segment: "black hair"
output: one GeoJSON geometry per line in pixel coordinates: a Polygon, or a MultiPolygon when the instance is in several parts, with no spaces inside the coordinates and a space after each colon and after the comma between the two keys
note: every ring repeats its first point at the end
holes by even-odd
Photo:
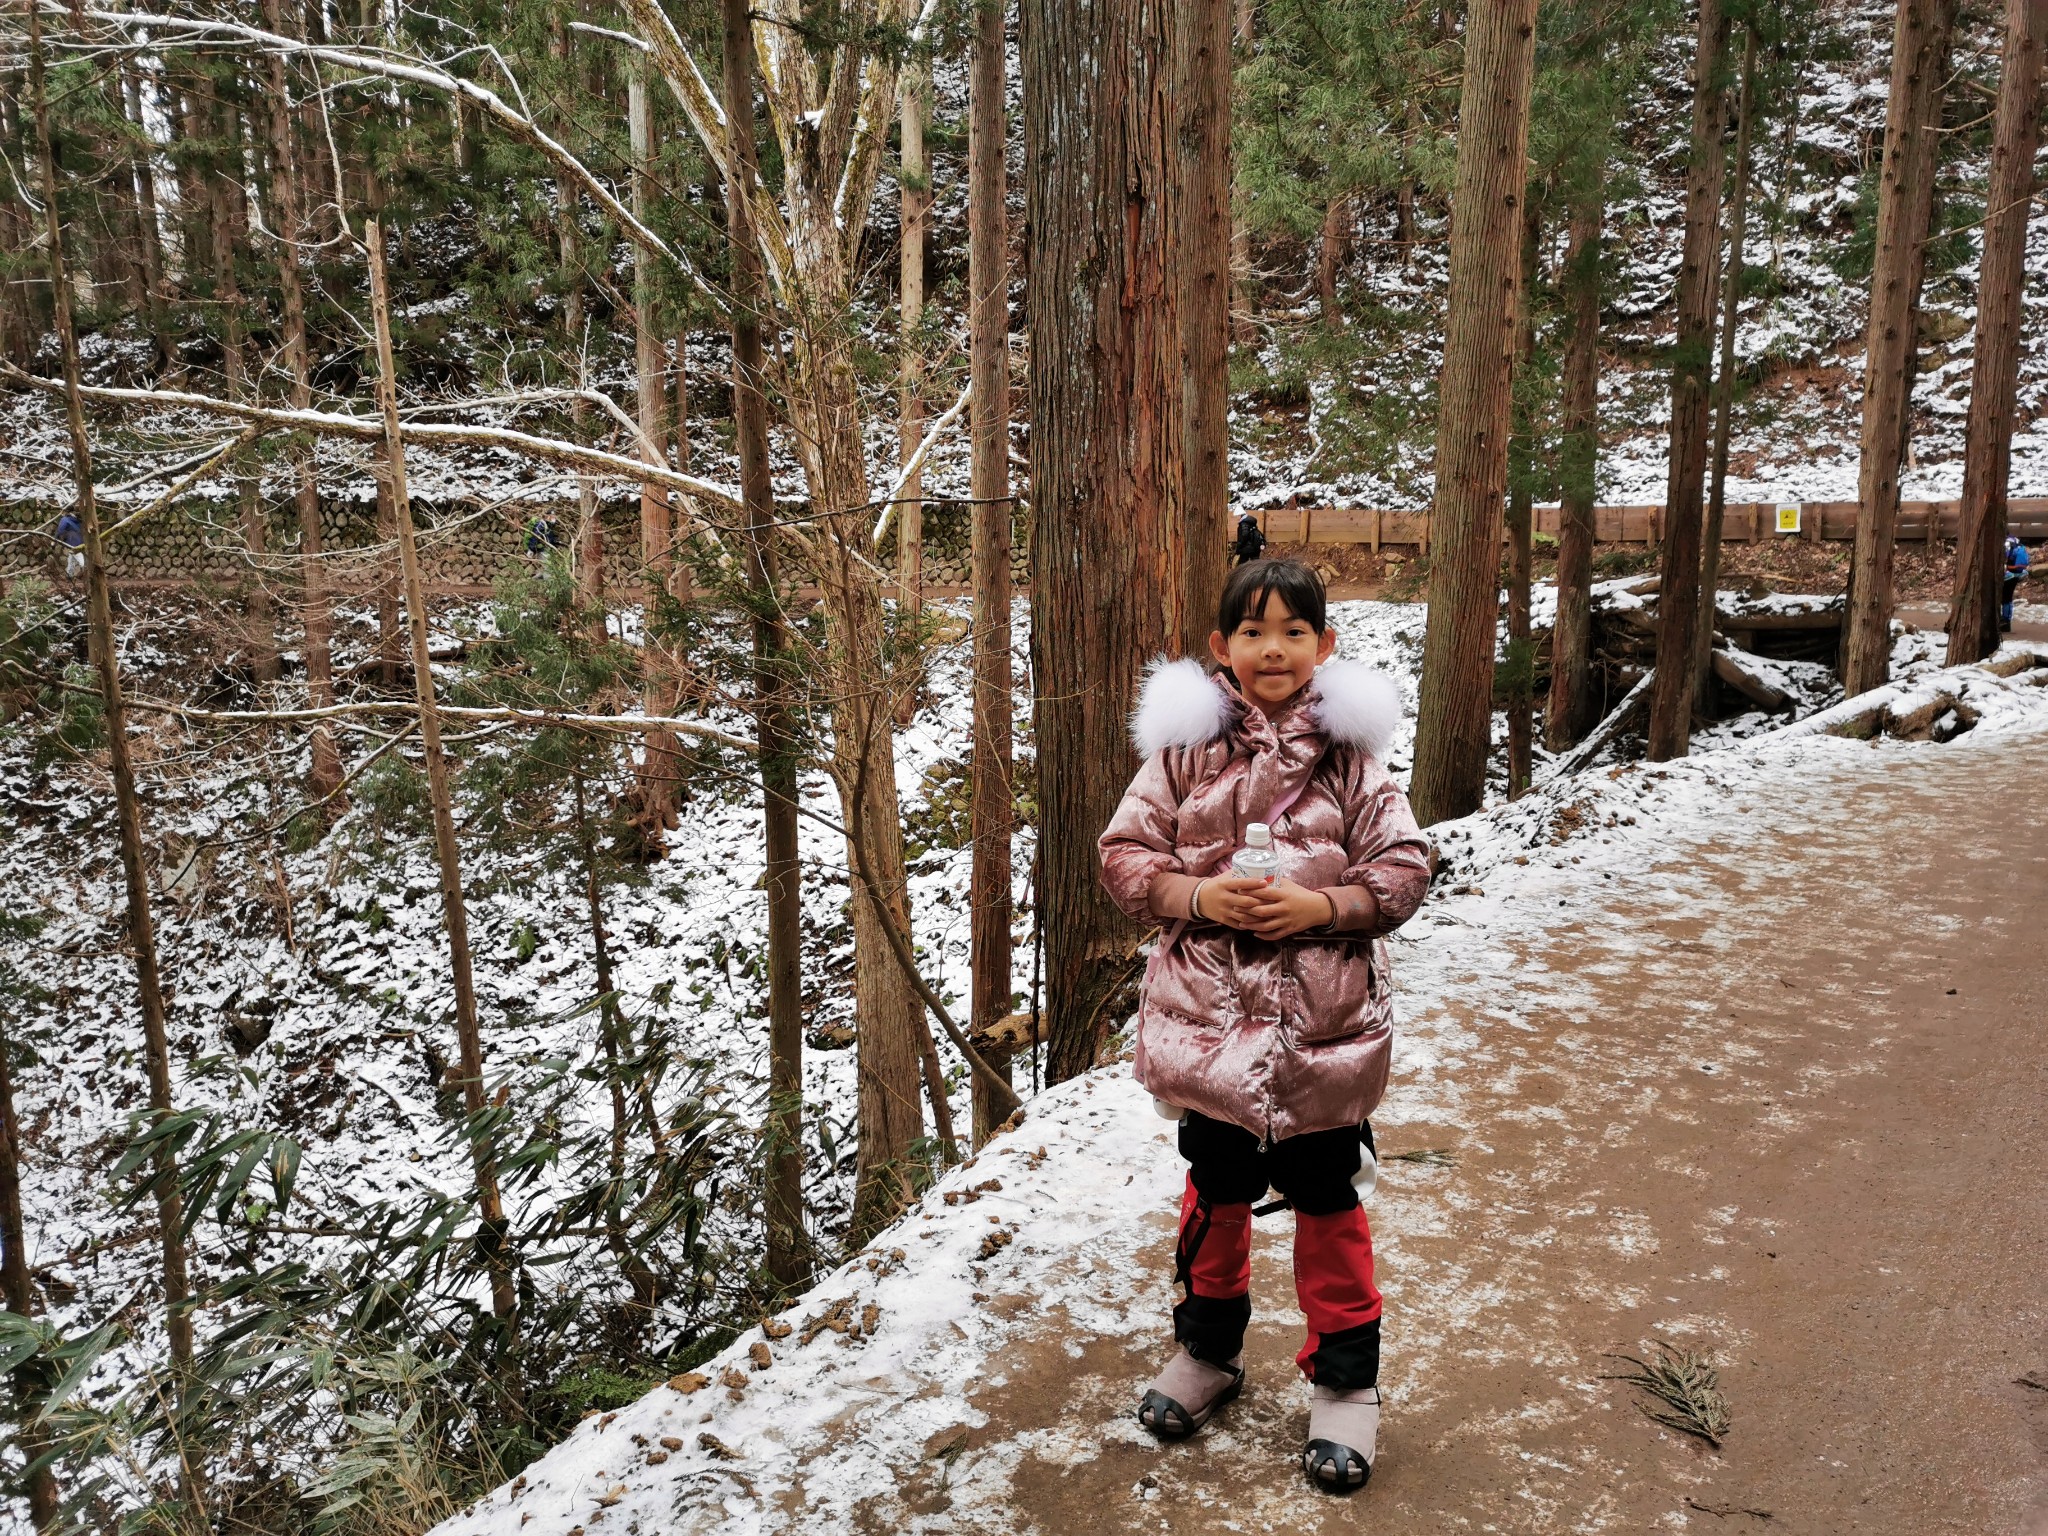
{"type": "Polygon", "coordinates": [[[1220,600],[1217,629],[1228,638],[1246,618],[1262,615],[1269,595],[1277,595],[1296,618],[1306,621],[1319,636],[1326,628],[1326,594],[1322,580],[1311,567],[1292,559],[1258,559],[1237,566],[1227,580],[1220,600]]]}

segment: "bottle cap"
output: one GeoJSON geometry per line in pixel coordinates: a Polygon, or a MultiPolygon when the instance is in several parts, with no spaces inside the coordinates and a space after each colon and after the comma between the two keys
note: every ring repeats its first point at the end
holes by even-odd
{"type": "Polygon", "coordinates": [[[1246,827],[1246,842],[1248,846],[1257,848],[1270,846],[1273,838],[1269,824],[1254,822],[1246,827]]]}

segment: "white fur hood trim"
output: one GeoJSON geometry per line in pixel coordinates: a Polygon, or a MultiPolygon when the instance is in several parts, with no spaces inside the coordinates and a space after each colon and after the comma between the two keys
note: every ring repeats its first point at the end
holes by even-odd
{"type": "Polygon", "coordinates": [[[1401,716],[1401,699],[1396,685],[1385,673],[1355,661],[1334,659],[1321,666],[1315,675],[1316,698],[1310,706],[1318,724],[1332,740],[1360,747],[1384,764],[1392,747],[1401,716]]]}
{"type": "MultiPolygon", "coordinates": [[[[1131,737],[1140,755],[1147,757],[1169,746],[1198,746],[1219,737],[1229,726],[1238,707],[1227,693],[1192,657],[1170,662],[1162,658],[1152,664],[1131,722],[1131,737]]],[[[1316,670],[1313,685],[1315,696],[1308,706],[1318,727],[1334,741],[1362,748],[1384,763],[1392,747],[1401,716],[1401,699],[1395,684],[1384,673],[1358,662],[1334,659],[1316,670]]]]}
{"type": "Polygon", "coordinates": [[[1152,663],[1130,724],[1132,741],[1140,755],[1148,758],[1168,746],[1198,746],[1223,734],[1235,713],[1229,700],[1197,660],[1188,657],[1174,662],[1161,658],[1152,663]]]}

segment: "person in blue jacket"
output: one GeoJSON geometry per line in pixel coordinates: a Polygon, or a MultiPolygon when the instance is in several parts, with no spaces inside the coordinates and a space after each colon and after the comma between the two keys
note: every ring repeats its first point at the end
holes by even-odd
{"type": "Polygon", "coordinates": [[[55,530],[56,540],[66,549],[65,574],[68,579],[76,579],[83,574],[85,566],[83,528],[74,511],[66,510],[58,519],[55,530]]]}
{"type": "Polygon", "coordinates": [[[2008,631],[2012,628],[2016,591],[2029,572],[2031,555],[2024,543],[2016,536],[2006,538],[2000,625],[2001,631],[2008,631]]]}

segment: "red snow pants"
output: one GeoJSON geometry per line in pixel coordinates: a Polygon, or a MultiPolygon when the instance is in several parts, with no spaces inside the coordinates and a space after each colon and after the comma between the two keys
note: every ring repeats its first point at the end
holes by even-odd
{"type": "Polygon", "coordinates": [[[1373,1284],[1373,1259],[1368,1224],[1351,1180],[1360,1167],[1360,1136],[1355,1129],[1343,1128],[1284,1139],[1264,1148],[1251,1132],[1189,1111],[1181,1123],[1178,1143],[1190,1166],[1183,1202],[1176,1254],[1176,1277],[1186,1293],[1174,1310],[1175,1336],[1197,1359],[1221,1365],[1240,1354],[1251,1311],[1249,1294],[1252,1207],[1271,1187],[1283,1194],[1295,1210],[1294,1269],[1298,1301],[1307,1323],[1307,1339],[1296,1361],[1309,1379],[1342,1391],[1377,1385],[1380,1345],[1381,1296],[1373,1284]]]}

